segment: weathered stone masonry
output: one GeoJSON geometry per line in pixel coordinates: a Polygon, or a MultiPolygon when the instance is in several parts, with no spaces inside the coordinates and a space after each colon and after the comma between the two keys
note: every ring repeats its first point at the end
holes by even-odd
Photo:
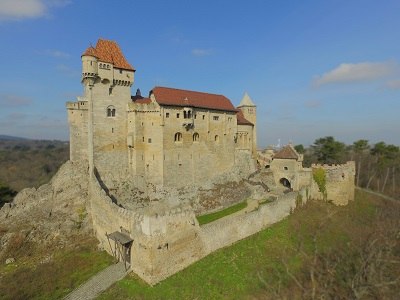
{"type": "MultiPolygon", "coordinates": [[[[162,87],[154,87],[146,98],[139,91],[131,97],[131,87],[134,82],[135,69],[130,65],[115,42],[100,39],[95,47],[89,47],[82,56],[82,82],[85,94],[74,102],[68,102],[67,107],[70,130],[70,161],[88,163],[89,193],[88,211],[92,221],[95,233],[103,248],[113,255],[129,263],[130,269],[150,284],[154,284],[179,271],[212,252],[251,235],[284,218],[294,209],[298,194],[305,202],[309,197],[323,198],[312,178],[312,168],[322,167],[326,169],[328,198],[336,204],[345,204],[354,197],[354,163],[341,166],[314,166],[308,169],[302,167],[302,157],[291,147],[282,149],[271,164],[274,180],[277,185],[284,183],[292,189],[290,193],[279,196],[276,201],[262,205],[256,210],[243,215],[229,216],[200,227],[190,202],[168,201],[161,199],[139,209],[127,210],[110,193],[123,183],[134,187],[146,196],[149,188],[159,196],[168,194],[168,189],[181,190],[189,186],[195,188],[207,186],[214,180],[242,180],[254,173],[257,154],[256,107],[246,93],[237,109],[228,98],[220,95],[162,87]],[[117,236],[122,236],[125,240],[116,251],[117,236]]],[[[267,197],[269,187],[261,191],[267,197]]],[[[266,184],[261,182],[255,189],[266,184]]],[[[130,199],[133,203],[138,199],[130,199]]]]}

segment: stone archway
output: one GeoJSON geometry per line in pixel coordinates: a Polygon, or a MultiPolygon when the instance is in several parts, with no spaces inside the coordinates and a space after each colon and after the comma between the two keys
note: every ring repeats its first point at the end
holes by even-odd
{"type": "Polygon", "coordinates": [[[279,183],[283,185],[285,187],[291,189],[291,185],[290,181],[286,178],[281,178],[279,181],[279,183]]]}

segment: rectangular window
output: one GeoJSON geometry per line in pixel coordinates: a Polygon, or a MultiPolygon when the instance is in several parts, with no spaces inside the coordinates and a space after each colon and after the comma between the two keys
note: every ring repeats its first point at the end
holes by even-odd
{"type": "Polygon", "coordinates": [[[176,116],[178,117],[176,118],[179,118],[180,114],[178,112],[176,116]]]}
{"type": "Polygon", "coordinates": [[[205,119],[205,115],[203,115],[202,117],[203,121],[205,119]]]}
{"type": "Polygon", "coordinates": [[[122,74],[122,69],[121,70],[120,68],[119,73],[122,74]]]}
{"type": "Polygon", "coordinates": [[[219,116],[213,116],[213,120],[216,121],[220,120],[219,119],[219,116]]]}
{"type": "Polygon", "coordinates": [[[166,118],[169,118],[169,113],[167,111],[166,115],[166,118]]]}
{"type": "Polygon", "coordinates": [[[151,138],[148,138],[148,143],[152,143],[152,142],[151,138]]]}

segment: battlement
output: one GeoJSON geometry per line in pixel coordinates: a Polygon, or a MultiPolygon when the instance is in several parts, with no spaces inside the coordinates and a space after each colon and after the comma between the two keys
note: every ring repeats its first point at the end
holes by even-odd
{"type": "Polygon", "coordinates": [[[321,168],[322,168],[326,170],[336,170],[351,171],[355,170],[355,162],[353,161],[349,161],[344,164],[312,164],[311,167],[312,169],[321,168]]]}
{"type": "Polygon", "coordinates": [[[77,102],[73,102],[71,101],[66,103],[66,108],[72,110],[88,110],[88,101],[84,100],[78,100],[77,102]]]}

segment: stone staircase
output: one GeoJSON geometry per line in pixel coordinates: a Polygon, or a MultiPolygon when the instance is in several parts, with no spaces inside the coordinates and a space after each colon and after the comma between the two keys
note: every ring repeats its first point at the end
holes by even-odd
{"type": "Polygon", "coordinates": [[[66,296],[64,299],[67,300],[87,300],[96,298],[100,293],[104,291],[108,288],[114,283],[120,280],[126,276],[128,272],[125,268],[123,261],[118,263],[110,266],[97,274],[91,278],[86,282],[66,296]]]}
{"type": "Polygon", "coordinates": [[[244,181],[253,186],[261,186],[266,192],[270,192],[270,189],[264,182],[260,181],[256,181],[252,180],[255,176],[261,173],[261,169],[259,169],[257,170],[248,176],[248,178],[244,180],[244,181]]]}

